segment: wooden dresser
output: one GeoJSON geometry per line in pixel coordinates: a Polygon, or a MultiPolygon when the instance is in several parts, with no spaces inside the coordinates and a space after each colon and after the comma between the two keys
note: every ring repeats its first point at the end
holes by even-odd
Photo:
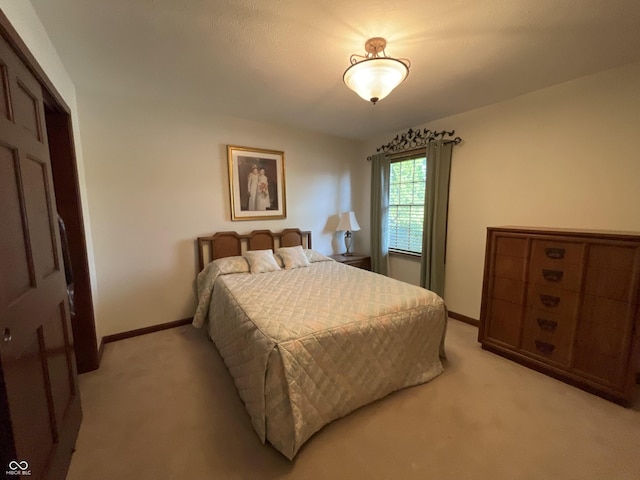
{"type": "Polygon", "coordinates": [[[636,374],[640,368],[640,234],[513,227],[488,228],[479,337],[482,347],[586,390],[624,405],[629,405],[634,393],[636,374]]]}

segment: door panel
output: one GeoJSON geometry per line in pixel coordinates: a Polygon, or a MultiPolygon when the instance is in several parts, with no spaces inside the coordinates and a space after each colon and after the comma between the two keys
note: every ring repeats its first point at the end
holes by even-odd
{"type": "Polygon", "coordinates": [[[0,144],[0,206],[0,223],[3,227],[4,231],[0,238],[0,252],[11,252],[11,255],[2,254],[7,262],[3,264],[10,275],[0,275],[0,308],[5,308],[20,295],[28,290],[32,284],[28,259],[25,231],[23,221],[24,210],[22,206],[17,173],[17,164],[15,151],[0,144]]]}
{"type": "Polygon", "coordinates": [[[41,95],[38,97],[25,86],[22,81],[18,80],[14,90],[16,93],[13,97],[11,102],[15,116],[16,124],[24,127],[37,141],[42,141],[42,127],[41,129],[42,115],[40,112],[40,104],[42,104],[41,95]]]}
{"type": "Polygon", "coordinates": [[[64,414],[73,398],[75,391],[75,377],[68,374],[72,370],[70,366],[73,360],[72,355],[72,347],[69,341],[66,318],[67,318],[66,305],[63,301],[56,308],[49,324],[49,328],[44,331],[44,342],[47,348],[44,352],[49,370],[49,375],[51,382],[51,393],[53,400],[55,422],[59,425],[63,423],[64,414]]]}
{"type": "Polygon", "coordinates": [[[5,64],[0,63],[0,116],[7,119],[11,119],[10,112],[10,107],[8,94],[9,88],[8,70],[5,64]]]}
{"type": "Polygon", "coordinates": [[[11,412],[11,420],[14,433],[15,448],[20,461],[28,461],[32,473],[39,472],[44,472],[53,443],[49,406],[46,389],[46,383],[40,349],[39,329],[33,331],[25,345],[21,345],[16,355],[3,355],[3,368],[11,412]],[[21,408],[15,408],[16,403],[21,408]],[[25,432],[31,433],[26,436],[25,432]]]}
{"type": "Polygon", "coordinates": [[[0,219],[2,227],[0,231],[0,332],[3,336],[0,346],[0,422],[2,444],[0,448],[0,471],[7,470],[10,461],[28,462],[32,479],[62,480],[65,476],[81,420],[81,409],[77,386],[73,344],[70,339],[69,313],[65,274],[61,259],[60,240],[46,133],[43,127],[44,107],[40,85],[5,42],[0,39],[0,65],[4,66],[4,101],[10,114],[0,115],[0,219]]]}
{"type": "Polygon", "coordinates": [[[34,256],[34,262],[38,279],[43,279],[59,269],[59,263],[57,258],[54,238],[55,234],[54,225],[52,221],[55,215],[51,208],[49,200],[50,196],[48,176],[45,164],[32,158],[28,158],[21,163],[22,179],[25,191],[30,192],[26,199],[26,207],[29,220],[29,228],[34,256]]]}

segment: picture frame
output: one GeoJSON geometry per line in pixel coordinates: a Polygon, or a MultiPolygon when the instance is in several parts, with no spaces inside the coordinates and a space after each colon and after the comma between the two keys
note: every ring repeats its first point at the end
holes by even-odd
{"type": "Polygon", "coordinates": [[[231,221],[270,219],[286,219],[285,155],[283,151],[254,148],[231,145],[227,145],[231,214],[231,221]]]}

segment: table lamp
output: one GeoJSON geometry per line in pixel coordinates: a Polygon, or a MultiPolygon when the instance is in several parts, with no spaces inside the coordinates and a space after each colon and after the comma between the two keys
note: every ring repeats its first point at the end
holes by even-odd
{"type": "Polygon", "coordinates": [[[352,241],[352,231],[359,231],[360,227],[358,223],[354,212],[350,211],[340,213],[339,217],[339,221],[337,226],[336,231],[345,231],[345,237],[344,235],[346,251],[344,254],[345,256],[349,256],[353,254],[351,251],[352,241]]]}

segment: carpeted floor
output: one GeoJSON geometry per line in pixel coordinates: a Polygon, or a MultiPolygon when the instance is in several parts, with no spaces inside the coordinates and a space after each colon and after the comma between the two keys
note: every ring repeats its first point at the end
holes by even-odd
{"type": "Polygon", "coordinates": [[[640,400],[628,410],[482,350],[476,340],[477,328],[451,319],[448,332],[446,372],[432,382],[395,393],[323,428],[306,443],[292,463],[270,446],[261,444],[221,359],[203,331],[186,326],[107,344],[100,370],[80,376],[84,418],[67,480],[277,479],[458,480],[471,479],[518,480],[573,479],[578,480],[640,480],[640,400]]]}

